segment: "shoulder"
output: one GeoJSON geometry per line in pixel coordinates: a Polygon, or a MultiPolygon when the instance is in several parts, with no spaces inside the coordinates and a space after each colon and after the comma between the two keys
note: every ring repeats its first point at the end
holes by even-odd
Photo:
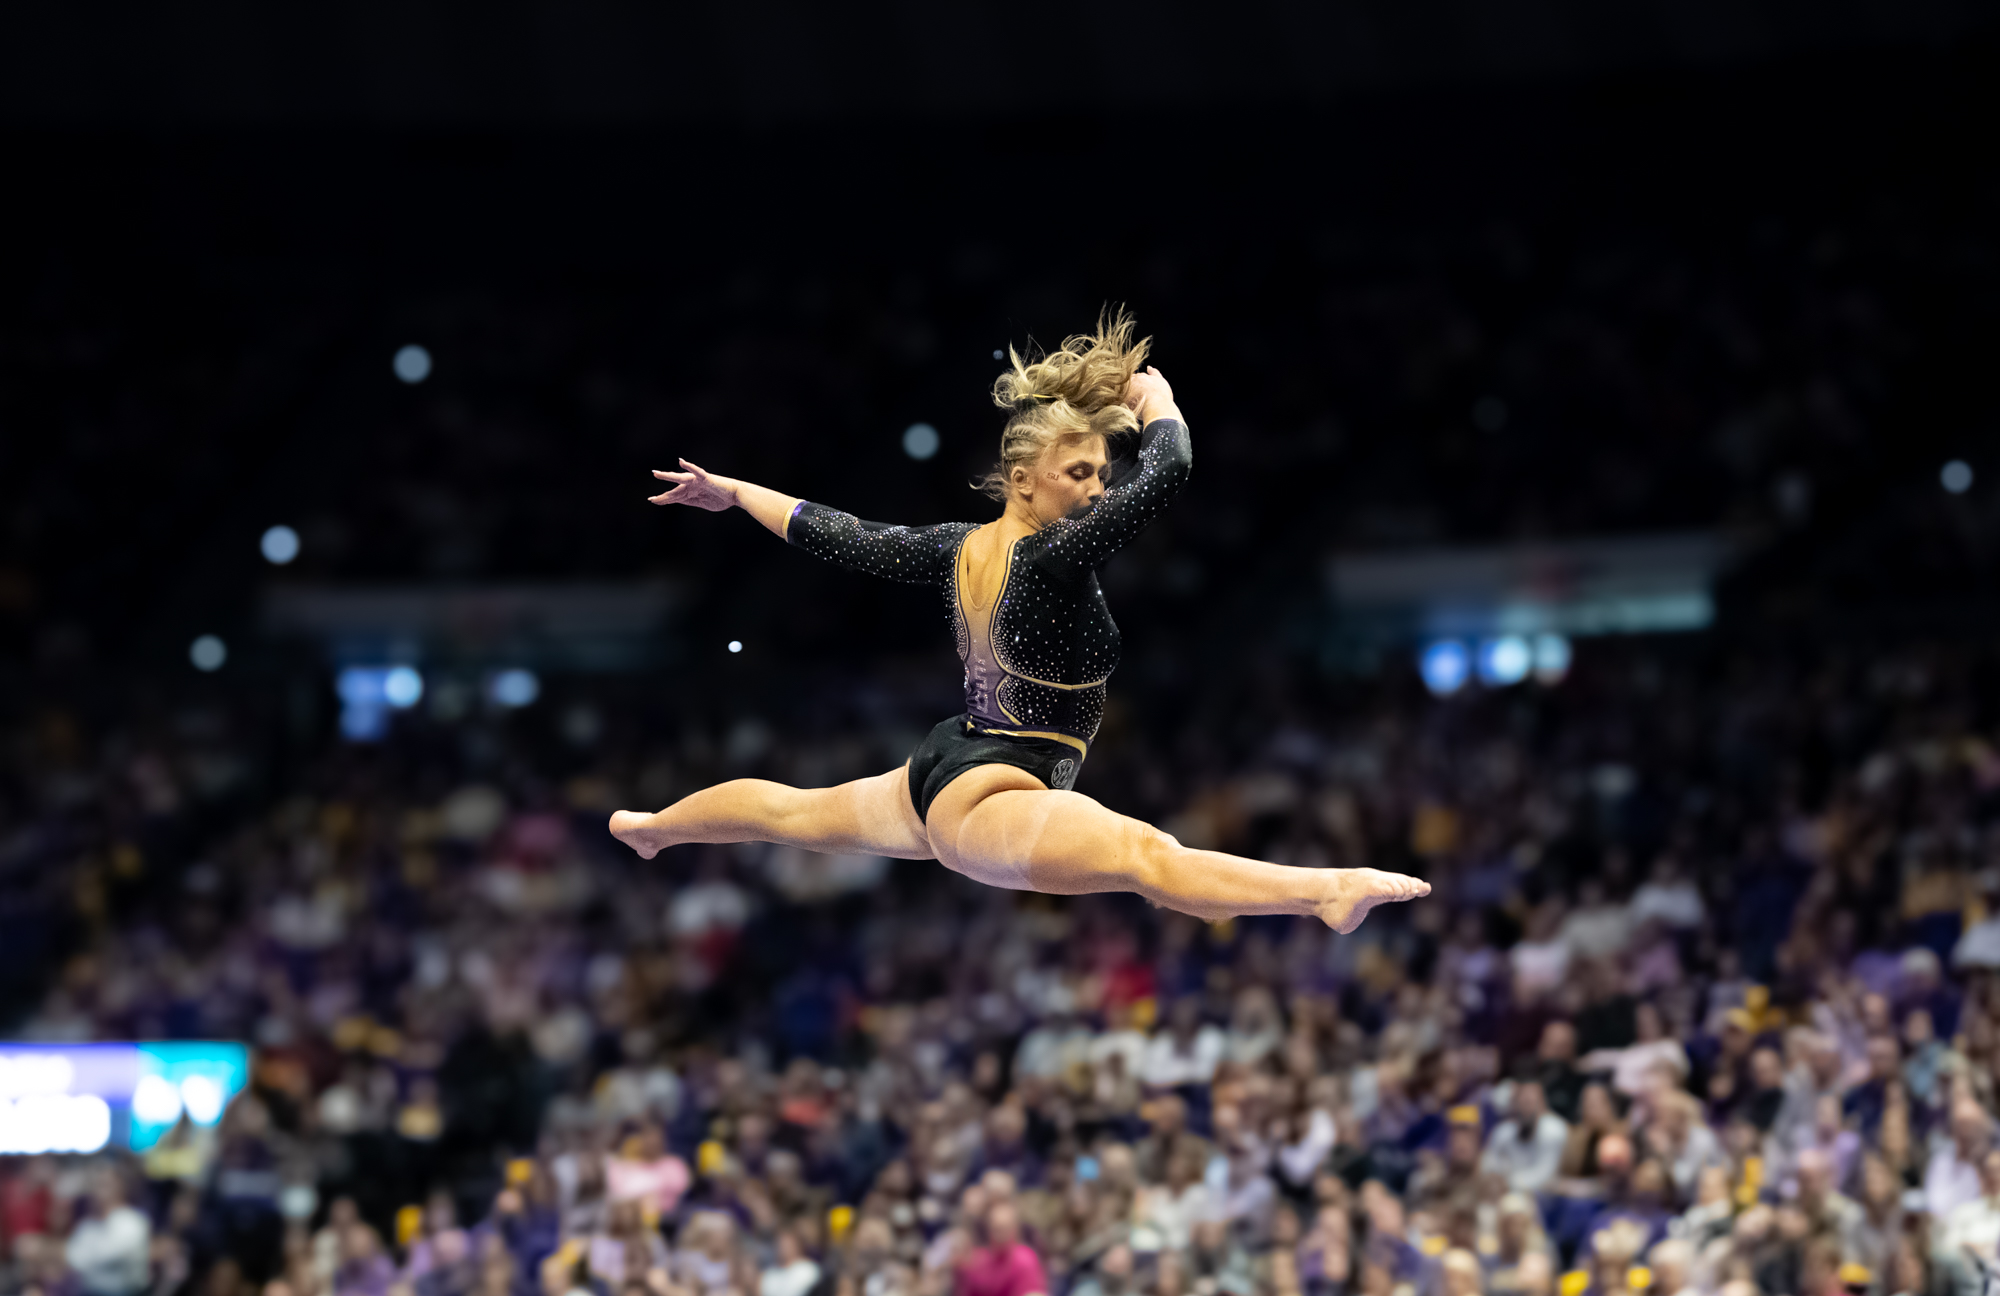
{"type": "Polygon", "coordinates": [[[1013,543],[1017,560],[1032,563],[1045,558],[1059,559],[1067,552],[1066,543],[1072,541],[1088,544],[1082,538],[1086,533],[1086,525],[1095,515],[1094,506],[1084,508],[1047,524],[1040,529],[1022,537],[1013,543]]]}

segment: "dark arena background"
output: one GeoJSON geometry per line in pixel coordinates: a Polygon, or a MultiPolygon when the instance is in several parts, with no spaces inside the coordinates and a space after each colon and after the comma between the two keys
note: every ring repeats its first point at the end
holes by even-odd
{"type": "Polygon", "coordinates": [[[1939,0],[1252,4],[1194,6],[340,6],[17,4],[0,23],[0,1008],[0,1291],[81,1296],[1985,1296],[2000,1259],[2000,136],[2000,32],[1992,6],[1939,0]],[[1189,420],[1196,470],[1171,509],[1102,574],[1126,647],[1079,791],[1198,845],[1290,865],[1407,871],[1435,889],[1341,937],[1303,917],[1201,922],[1119,895],[1057,899],[985,888],[934,864],[756,846],[676,847],[645,863],[606,833],[606,816],[749,775],[816,788],[894,768],[963,695],[937,592],[847,573],[779,543],[744,517],[646,505],[676,457],[887,522],[979,521],[1002,418],[987,396],[1006,346],[1055,341],[1127,302],[1189,420]]]}

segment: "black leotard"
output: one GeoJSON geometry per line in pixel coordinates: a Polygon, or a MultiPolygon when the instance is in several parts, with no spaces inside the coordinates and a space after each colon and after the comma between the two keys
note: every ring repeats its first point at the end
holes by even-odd
{"type": "Polygon", "coordinates": [[[855,569],[905,582],[944,586],[965,675],[966,715],[975,733],[1060,740],[1085,755],[1102,719],[1106,682],[1119,661],[1120,639],[1095,571],[1163,510],[1191,474],[1191,446],[1186,427],[1175,419],[1150,422],[1142,431],[1138,467],[1089,506],[1016,541],[1009,554],[1009,565],[985,625],[968,616],[958,589],[962,545],[979,524],[951,523],[911,528],[865,522],[847,513],[802,501],[790,517],[786,539],[810,553],[855,569]]]}

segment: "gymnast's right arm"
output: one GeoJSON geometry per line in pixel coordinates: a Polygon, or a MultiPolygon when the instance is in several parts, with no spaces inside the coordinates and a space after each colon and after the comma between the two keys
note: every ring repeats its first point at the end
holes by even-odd
{"type": "Polygon", "coordinates": [[[654,471],[656,478],[676,483],[670,490],[649,499],[654,504],[685,504],[715,512],[740,506],[773,533],[816,556],[863,572],[910,583],[941,585],[948,582],[957,546],[968,528],[964,523],[920,527],[886,526],[749,483],[713,475],[682,459],[683,472],[654,471]]]}

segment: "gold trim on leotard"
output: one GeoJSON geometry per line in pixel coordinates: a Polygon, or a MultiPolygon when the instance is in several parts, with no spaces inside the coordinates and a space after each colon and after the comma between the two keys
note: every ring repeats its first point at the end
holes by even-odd
{"type": "Polygon", "coordinates": [[[1077,684],[1065,684],[1042,680],[1002,667],[1011,678],[1042,686],[1061,690],[1078,691],[1101,687],[1107,683],[1109,676],[1093,682],[1077,684]]]}
{"type": "Polygon", "coordinates": [[[1076,736],[1054,731],[1024,730],[1004,730],[985,727],[968,720],[966,728],[976,733],[1003,736],[1037,738],[1058,741],[1074,747],[1082,754],[1087,756],[1089,744],[1076,736]]]}
{"type": "MultiPolygon", "coordinates": [[[[995,664],[1004,676],[1044,687],[1067,691],[1084,691],[1105,686],[1110,676],[1086,683],[1068,684],[1041,679],[1015,670],[1003,657],[1003,646],[993,633],[998,609],[1004,601],[1011,578],[1020,539],[1007,549],[1006,569],[991,602],[984,610],[986,614],[984,637],[995,664]]],[[[954,601],[961,617],[969,623],[967,586],[970,564],[967,546],[973,532],[969,532],[961,542],[954,572],[954,601]]],[[[1018,721],[999,699],[996,687],[994,701],[1004,714],[1018,721]]]]}

